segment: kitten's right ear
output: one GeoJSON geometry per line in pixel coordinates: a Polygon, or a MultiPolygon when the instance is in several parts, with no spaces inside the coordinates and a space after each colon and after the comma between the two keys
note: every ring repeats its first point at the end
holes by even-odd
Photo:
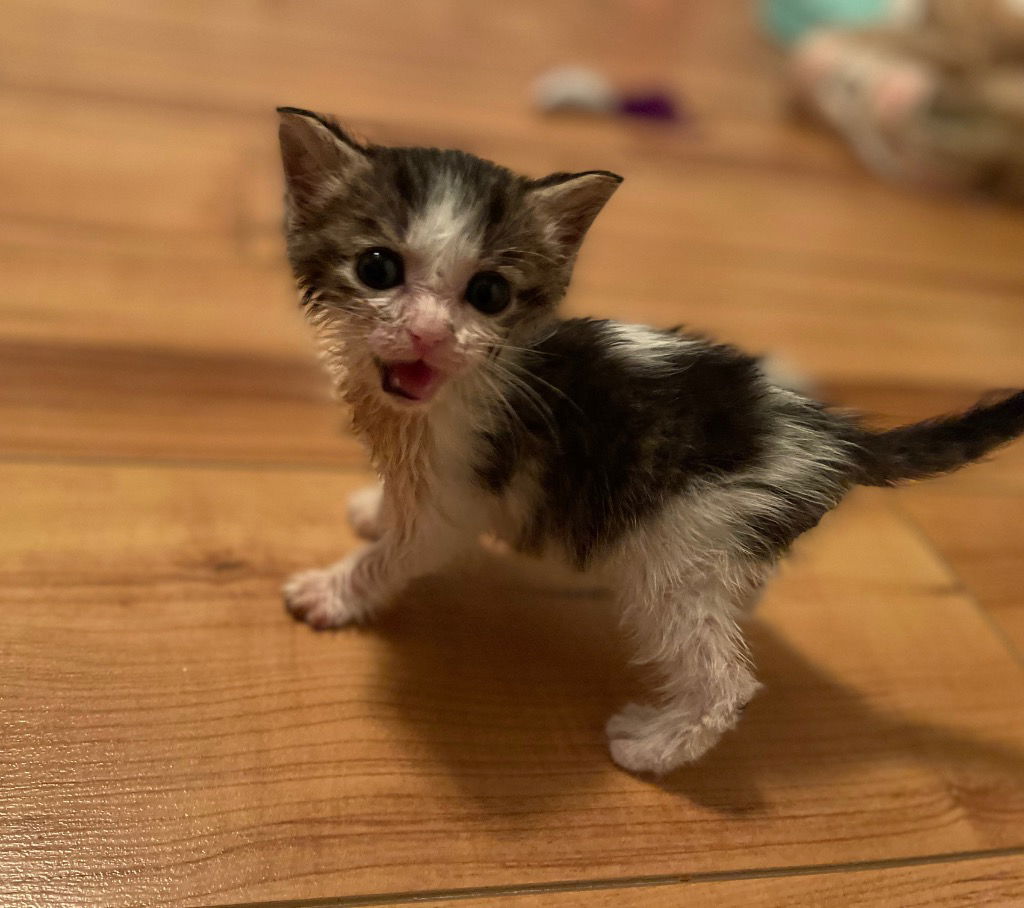
{"type": "Polygon", "coordinates": [[[288,192],[293,204],[300,207],[319,200],[345,182],[354,171],[369,164],[366,150],[344,132],[333,120],[310,111],[289,107],[280,107],[276,109],[280,116],[279,135],[282,160],[288,192]]]}

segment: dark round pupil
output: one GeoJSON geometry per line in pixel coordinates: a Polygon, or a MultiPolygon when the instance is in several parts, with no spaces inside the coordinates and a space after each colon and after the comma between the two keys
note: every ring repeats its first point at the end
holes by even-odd
{"type": "Polygon", "coordinates": [[[473,277],[467,286],[466,295],[467,301],[478,310],[486,314],[496,314],[507,307],[511,299],[511,291],[508,281],[497,272],[481,272],[473,277]]]}
{"type": "Polygon", "coordinates": [[[402,283],[404,279],[402,260],[397,253],[385,248],[373,248],[364,252],[359,256],[356,269],[357,275],[364,284],[373,289],[382,290],[394,287],[402,283]]]}

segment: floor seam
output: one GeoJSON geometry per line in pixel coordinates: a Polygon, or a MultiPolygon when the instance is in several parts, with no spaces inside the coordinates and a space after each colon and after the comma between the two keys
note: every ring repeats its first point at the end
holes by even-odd
{"type": "Polygon", "coordinates": [[[547,883],[526,883],[491,886],[398,892],[308,899],[209,904],[208,908],[371,908],[378,905],[405,904],[468,900],[472,898],[503,897],[714,883],[761,879],[774,879],[801,876],[815,876],[848,872],[862,872],[955,863],[964,863],[991,858],[1024,856],[1024,845],[1008,847],[900,858],[869,860],[816,865],[800,865],[731,871],[712,871],[613,878],[570,880],[547,883]]]}

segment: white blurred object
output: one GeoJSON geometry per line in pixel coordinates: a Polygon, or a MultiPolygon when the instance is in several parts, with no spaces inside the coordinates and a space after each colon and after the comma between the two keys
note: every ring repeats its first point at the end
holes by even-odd
{"type": "Polygon", "coordinates": [[[761,357],[760,364],[761,372],[771,385],[806,396],[816,396],[818,392],[817,384],[813,378],[790,361],[773,354],[761,357]]]}
{"type": "Polygon", "coordinates": [[[617,95],[611,83],[604,75],[589,67],[574,65],[568,65],[551,69],[539,77],[534,84],[534,97],[539,108],[546,112],[573,110],[591,113],[604,114],[614,111],[617,104],[617,95]]]}

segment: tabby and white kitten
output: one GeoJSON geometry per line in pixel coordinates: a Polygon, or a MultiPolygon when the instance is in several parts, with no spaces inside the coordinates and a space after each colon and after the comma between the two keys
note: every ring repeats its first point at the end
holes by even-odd
{"type": "Polygon", "coordinates": [[[628,771],[661,773],[700,757],[731,727],[757,689],[739,627],[780,556],[856,484],[886,485],[954,470],[1024,431],[1024,392],[956,416],[878,433],[797,393],[773,385],[756,360],[734,349],[678,333],[602,320],[557,317],[584,233],[622,180],[610,172],[559,173],[534,181],[464,152],[360,145],[327,116],[282,107],[280,137],[287,191],[286,244],[305,310],[318,332],[340,393],[351,406],[355,429],[366,441],[383,485],[354,496],[349,511],[357,532],[374,541],[329,568],[297,574],[283,587],[288,610],[317,629],[368,620],[415,578],[441,569],[490,530],[525,552],[561,554],[580,570],[600,567],[613,584],[640,660],[655,667],[662,683],[652,704],[626,706],[606,724],[613,759],[628,771]]]}

